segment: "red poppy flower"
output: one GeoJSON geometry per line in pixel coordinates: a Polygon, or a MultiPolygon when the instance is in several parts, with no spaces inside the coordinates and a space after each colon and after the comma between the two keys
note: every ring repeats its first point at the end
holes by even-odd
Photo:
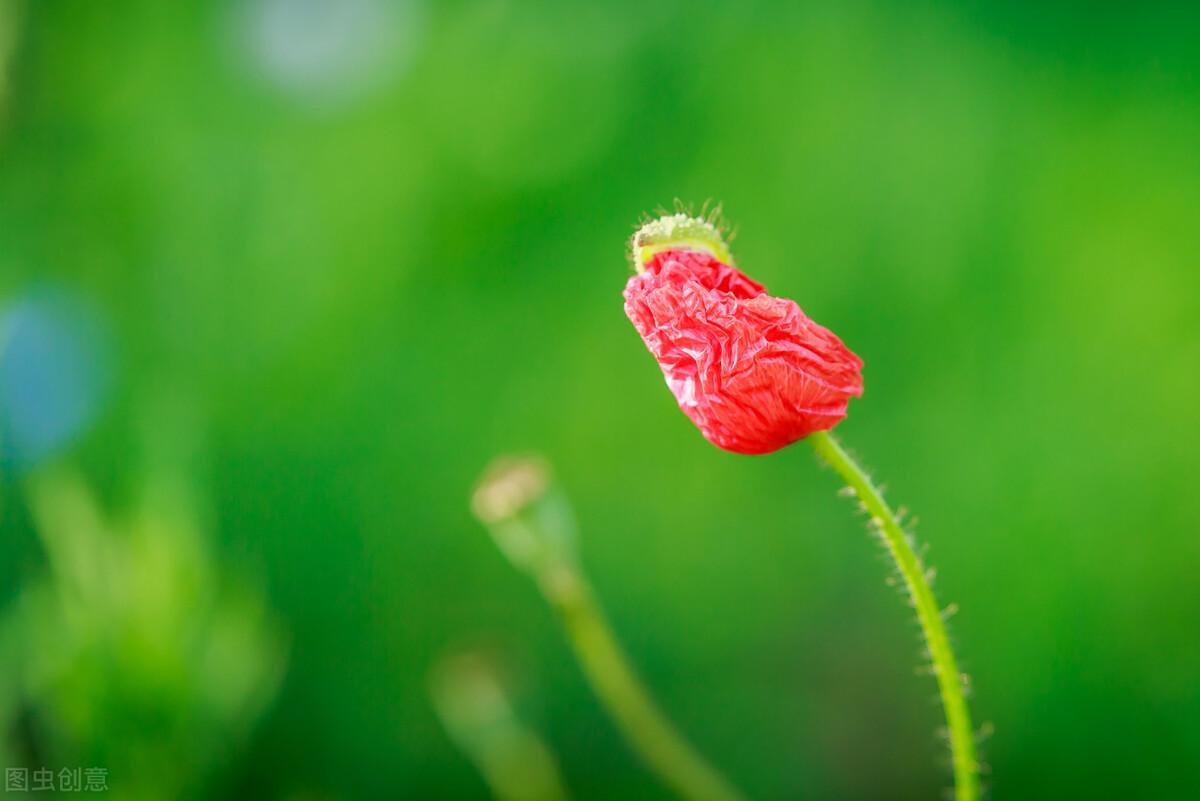
{"type": "Polygon", "coordinates": [[[809,319],[793,300],[767,295],[765,288],[736,269],[730,253],[714,224],[678,213],[644,225],[633,238],[633,257],[638,273],[630,278],[624,290],[625,311],[659,365],[680,407],[714,445],[733,452],[755,454],[775,451],[816,431],[832,429],[846,415],[848,398],[862,395],[861,360],[830,331],[809,319]]]}

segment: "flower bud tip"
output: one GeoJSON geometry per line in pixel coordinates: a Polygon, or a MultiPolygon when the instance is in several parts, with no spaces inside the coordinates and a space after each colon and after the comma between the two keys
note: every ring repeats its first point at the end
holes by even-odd
{"type": "Polygon", "coordinates": [[[500,457],[486,470],[475,491],[471,503],[474,514],[485,525],[498,547],[516,566],[541,578],[553,570],[574,563],[575,524],[569,504],[561,489],[555,484],[550,466],[543,458],[533,455],[500,457]]]}
{"type": "Polygon", "coordinates": [[[656,254],[668,250],[691,250],[706,253],[730,266],[734,265],[733,256],[722,234],[721,226],[716,222],[718,215],[714,213],[704,217],[695,217],[681,212],[673,214],[666,214],[645,222],[638,228],[631,240],[631,256],[636,270],[641,273],[647,264],[656,254]]]}
{"type": "Polygon", "coordinates": [[[485,471],[472,497],[472,510],[483,523],[492,524],[514,516],[539,499],[545,492],[550,482],[550,469],[545,460],[535,455],[506,456],[497,460],[485,471]]]}

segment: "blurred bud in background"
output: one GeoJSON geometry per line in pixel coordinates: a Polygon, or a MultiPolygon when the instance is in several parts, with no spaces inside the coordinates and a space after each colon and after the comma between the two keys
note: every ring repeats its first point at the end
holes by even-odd
{"type": "Polygon", "coordinates": [[[715,801],[740,801],[742,795],[678,732],[639,679],[604,614],[576,555],[577,528],[565,493],[554,483],[548,463],[539,456],[511,456],[498,458],[483,474],[472,500],[473,512],[488,528],[500,549],[516,566],[530,574],[561,621],[583,671],[592,688],[632,750],[660,780],[682,798],[715,801]]]}
{"type": "Polygon", "coordinates": [[[555,482],[550,466],[542,457],[535,455],[503,456],[491,464],[482,476],[472,498],[472,511],[488,529],[501,551],[518,567],[539,577],[557,566],[573,566],[576,560],[576,524],[567,498],[555,482]]]}
{"type": "Polygon", "coordinates": [[[113,357],[107,325],[98,312],[83,298],[62,288],[30,290],[0,312],[0,461],[21,470],[55,454],[70,443],[98,413],[112,383],[113,357]]]}
{"type": "Polygon", "coordinates": [[[171,406],[158,403],[142,415],[148,447],[132,510],[119,518],[104,513],[83,476],[62,465],[39,467],[26,480],[31,517],[46,552],[46,572],[29,581],[0,620],[0,642],[5,686],[0,692],[0,731],[11,738],[9,765],[90,765],[106,769],[112,799],[172,799],[212,786],[242,747],[251,727],[276,693],[285,662],[283,636],[260,591],[246,577],[223,572],[208,544],[203,507],[197,500],[186,464],[195,425],[171,406]]]}
{"type": "Polygon", "coordinates": [[[473,651],[444,657],[433,669],[430,680],[430,690],[434,706],[448,734],[479,769],[496,798],[502,801],[564,801],[567,796],[555,758],[538,736],[518,719],[495,665],[488,656],[473,651]]]}

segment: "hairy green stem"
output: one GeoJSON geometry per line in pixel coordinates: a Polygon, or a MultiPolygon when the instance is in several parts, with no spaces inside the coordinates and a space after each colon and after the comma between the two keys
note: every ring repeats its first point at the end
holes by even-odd
{"type": "Polygon", "coordinates": [[[743,801],[742,795],[708,764],[678,732],[658,708],[636,676],[607,622],[585,578],[573,566],[558,564],[542,573],[541,582],[545,594],[561,617],[578,658],[592,686],[623,734],[645,763],[682,797],[691,801],[743,801]]]}
{"type": "Polygon", "coordinates": [[[868,475],[828,432],[818,432],[807,438],[813,448],[847,483],[861,501],[890,552],[904,581],[923,632],[946,718],[954,772],[956,801],[976,801],[980,793],[974,733],[963,687],[963,680],[948,637],[942,614],[931,588],[925,567],[898,519],[868,475]]]}

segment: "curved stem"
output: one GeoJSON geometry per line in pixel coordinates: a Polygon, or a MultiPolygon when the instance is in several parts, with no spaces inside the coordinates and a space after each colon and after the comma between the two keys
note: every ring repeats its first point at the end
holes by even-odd
{"type": "Polygon", "coordinates": [[[954,772],[956,801],[977,801],[979,790],[978,769],[973,728],[963,689],[963,681],[947,633],[942,614],[931,588],[924,565],[899,521],[867,474],[828,432],[817,432],[808,438],[813,448],[849,485],[870,515],[903,578],[919,620],[929,652],[947,722],[954,772]]]}
{"type": "Polygon", "coordinates": [[[743,801],[741,794],[710,766],[676,730],[650,697],[630,666],[584,577],[572,566],[560,564],[542,574],[542,589],[562,619],[578,658],[593,688],[624,735],[645,763],[682,797],[691,801],[743,801]]]}

